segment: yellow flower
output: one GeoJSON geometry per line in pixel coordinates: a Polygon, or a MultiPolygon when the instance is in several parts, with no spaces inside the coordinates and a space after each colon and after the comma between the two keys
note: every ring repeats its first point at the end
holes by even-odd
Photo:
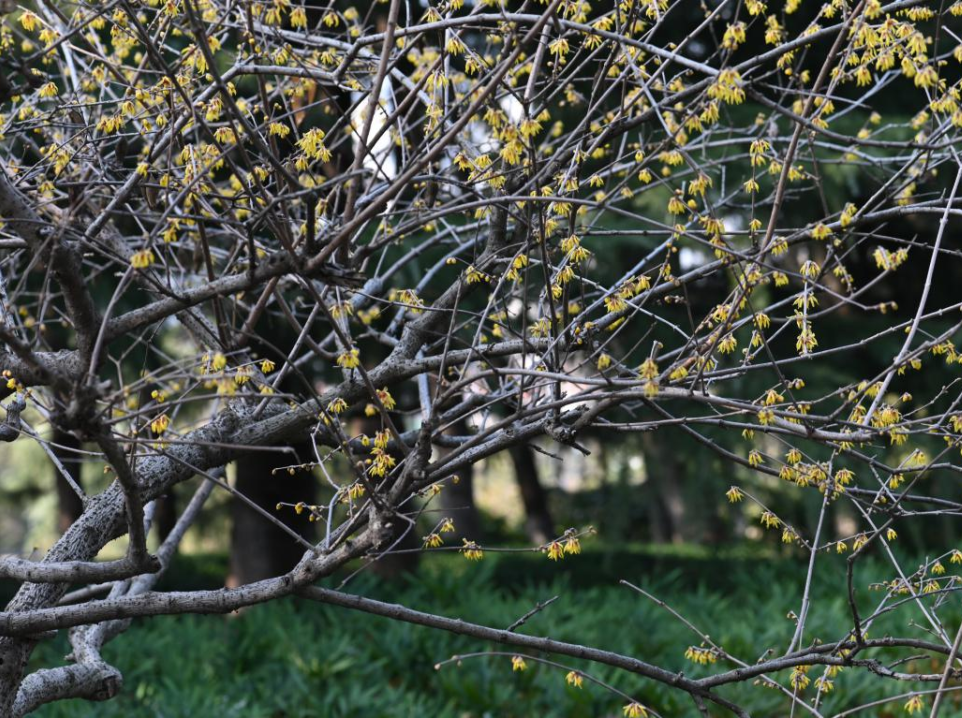
{"type": "Polygon", "coordinates": [[[22,27],[25,31],[30,32],[34,31],[38,26],[38,19],[36,15],[30,11],[26,11],[21,15],[19,20],[22,27]]]}
{"type": "Polygon", "coordinates": [[[728,104],[739,104],[744,101],[746,94],[744,90],[741,86],[741,77],[738,72],[732,69],[724,69],[717,76],[714,82],[708,89],[707,93],[710,98],[720,100],[728,104]]]}
{"type": "Polygon", "coordinates": [[[386,410],[391,411],[396,407],[396,402],[386,387],[385,387],[377,391],[378,398],[386,410]]]}
{"type": "Polygon", "coordinates": [[[275,136],[283,138],[290,134],[291,130],[290,126],[279,122],[271,122],[268,127],[268,134],[271,136],[275,136]]]}
{"type": "Polygon", "coordinates": [[[552,541],[546,549],[549,560],[556,561],[560,560],[564,558],[564,549],[562,545],[556,541],[552,541]]]}
{"type": "Polygon", "coordinates": [[[130,264],[137,269],[145,269],[154,263],[155,257],[151,249],[143,249],[131,255],[130,264]]]}
{"type": "Polygon", "coordinates": [[[684,213],[686,210],[686,205],[677,196],[673,196],[669,201],[668,206],[668,211],[670,214],[677,215],[684,213]]]}
{"type": "Polygon", "coordinates": [[[810,680],[806,674],[809,668],[808,666],[799,666],[794,668],[790,676],[790,683],[795,691],[802,691],[809,685],[810,680]]]}
{"type": "Polygon", "coordinates": [[[348,409],[348,404],[345,399],[340,397],[333,400],[327,405],[327,412],[334,415],[337,415],[348,409]]]}
{"type": "Polygon", "coordinates": [[[48,28],[43,28],[38,36],[40,41],[44,43],[45,47],[49,47],[59,38],[59,34],[55,30],[48,28]]]}
{"type": "Polygon", "coordinates": [[[656,379],[659,372],[657,364],[650,358],[647,358],[640,366],[638,371],[641,378],[650,381],[656,379]]]}
{"type": "Polygon", "coordinates": [[[156,435],[164,434],[170,423],[170,419],[166,414],[162,414],[151,422],[150,426],[152,431],[156,435]]]}
{"type": "Polygon", "coordinates": [[[688,376],[689,372],[686,366],[679,366],[674,369],[669,375],[669,379],[672,381],[680,381],[688,376]]]}
{"type": "Polygon", "coordinates": [[[362,310],[358,312],[358,316],[364,325],[369,325],[380,317],[381,313],[380,309],[376,307],[373,307],[368,310],[362,310]]]}
{"type": "Polygon", "coordinates": [[[820,271],[820,267],[818,263],[809,259],[799,268],[802,275],[810,279],[817,277],[820,271]]]}
{"type": "Polygon", "coordinates": [[[369,465],[368,472],[371,476],[382,478],[393,468],[396,463],[395,459],[381,449],[375,449],[371,454],[376,458],[366,460],[369,465]]]}
{"type": "Polygon", "coordinates": [[[353,348],[348,351],[343,353],[338,356],[336,362],[339,367],[346,369],[354,369],[360,366],[359,353],[359,349],[353,348]]]}
{"type": "Polygon", "coordinates": [[[330,151],[325,145],[323,141],[325,136],[325,132],[317,128],[311,128],[297,143],[298,147],[302,150],[307,157],[314,160],[329,161],[332,155],[330,151]]]}
{"type": "Polygon", "coordinates": [[[452,36],[445,45],[445,49],[447,53],[453,56],[457,56],[464,53],[467,49],[463,42],[456,36],[452,36]]]}
{"type": "Polygon", "coordinates": [[[704,665],[717,662],[717,656],[713,650],[702,647],[689,646],[685,653],[685,658],[695,663],[704,665]]]}
{"type": "Polygon", "coordinates": [[[741,22],[737,22],[728,26],[724,34],[722,45],[725,49],[732,50],[737,49],[739,45],[745,42],[746,38],[745,24],[741,22]]]}
{"type": "Polygon", "coordinates": [[[623,708],[623,715],[627,718],[647,718],[648,714],[646,709],[640,704],[636,702],[626,704],[623,708]]]}
{"type": "Polygon", "coordinates": [[[516,655],[511,658],[513,672],[514,671],[523,671],[527,669],[527,665],[523,657],[516,655]]]}
{"type": "Polygon", "coordinates": [[[549,52],[557,57],[562,58],[569,53],[569,44],[567,40],[563,38],[559,38],[549,43],[549,52]]]}
{"type": "Polygon", "coordinates": [[[827,226],[822,223],[818,223],[811,231],[811,236],[817,240],[825,240],[833,234],[832,230],[827,226]]]}
{"type": "MultiPolygon", "coordinates": [[[[416,315],[423,313],[423,308],[424,304],[423,300],[418,297],[416,290],[410,289],[403,289],[398,292],[398,298],[401,303],[406,305],[411,314],[416,315]]],[[[514,265],[517,266],[517,258],[514,265]]],[[[525,264],[527,258],[525,256],[525,264]]]]}
{"type": "Polygon", "coordinates": [[[582,688],[583,682],[583,675],[576,671],[570,671],[566,676],[566,683],[573,686],[577,688],[582,688]]]}
{"type": "Polygon", "coordinates": [[[353,315],[353,306],[348,302],[342,302],[340,303],[335,303],[328,308],[331,315],[334,319],[341,319],[353,315]]]}
{"type": "Polygon", "coordinates": [[[912,714],[923,710],[924,705],[922,697],[918,695],[915,695],[904,704],[904,709],[907,713],[912,714]]]}
{"type": "Polygon", "coordinates": [[[760,522],[767,528],[776,528],[780,526],[781,522],[771,511],[764,511],[760,518],[760,522]]]}
{"type": "Polygon", "coordinates": [[[616,294],[616,295],[605,297],[604,301],[606,308],[609,313],[615,313],[624,311],[628,306],[627,301],[622,297],[616,294]]]}
{"type": "Polygon", "coordinates": [[[734,503],[739,502],[743,499],[744,494],[738,487],[733,486],[726,492],[726,496],[730,503],[734,503]]]}
{"type": "Polygon", "coordinates": [[[427,548],[437,548],[443,544],[443,540],[439,534],[433,532],[424,538],[424,546],[427,548]]]}
{"type": "Polygon", "coordinates": [[[467,284],[472,284],[489,281],[489,277],[484,273],[477,269],[472,265],[465,270],[467,284]]]}
{"type": "Polygon", "coordinates": [[[564,550],[565,554],[577,555],[581,553],[581,547],[579,539],[573,535],[569,535],[564,542],[564,550]]]}
{"type": "Polygon", "coordinates": [[[467,539],[463,539],[463,545],[460,551],[465,557],[467,559],[471,561],[480,561],[483,557],[483,549],[476,543],[467,539]]]}
{"type": "Polygon", "coordinates": [[[267,374],[271,373],[275,368],[275,363],[269,359],[265,359],[261,362],[260,366],[262,373],[267,374]]]}

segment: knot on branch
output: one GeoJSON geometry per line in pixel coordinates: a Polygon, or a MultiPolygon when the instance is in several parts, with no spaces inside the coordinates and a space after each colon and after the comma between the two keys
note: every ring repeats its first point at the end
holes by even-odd
{"type": "Polygon", "coordinates": [[[328,285],[333,286],[337,286],[350,289],[362,289],[367,281],[367,276],[351,267],[347,267],[334,263],[326,263],[317,268],[312,274],[316,278],[328,285]]]}
{"type": "Polygon", "coordinates": [[[574,448],[586,456],[590,455],[590,451],[575,440],[581,428],[579,419],[587,413],[587,407],[579,407],[556,417],[552,417],[546,422],[544,432],[550,437],[559,443],[574,448]]]}
{"type": "Polygon", "coordinates": [[[99,397],[96,388],[85,384],[77,384],[74,393],[64,411],[58,414],[57,418],[64,428],[80,431],[81,435],[91,437],[95,435],[98,422],[96,416],[96,402],[99,397]]]}
{"type": "Polygon", "coordinates": [[[576,432],[571,427],[558,423],[551,423],[546,426],[546,433],[558,442],[565,445],[573,445],[576,432]]]}
{"type": "Polygon", "coordinates": [[[109,700],[118,695],[122,688],[123,684],[122,674],[117,670],[111,666],[104,666],[103,670],[106,674],[98,681],[94,683],[88,696],[88,700],[101,702],[109,700]]]}
{"type": "Polygon", "coordinates": [[[0,423],[0,441],[5,442],[11,442],[17,439],[21,432],[21,413],[26,407],[26,401],[22,393],[18,393],[6,408],[7,415],[2,425],[0,423]]]}
{"type": "Polygon", "coordinates": [[[372,541],[372,548],[377,549],[381,548],[391,540],[394,535],[396,525],[393,520],[394,516],[389,512],[379,507],[372,502],[368,515],[369,525],[369,530],[372,541]]]}

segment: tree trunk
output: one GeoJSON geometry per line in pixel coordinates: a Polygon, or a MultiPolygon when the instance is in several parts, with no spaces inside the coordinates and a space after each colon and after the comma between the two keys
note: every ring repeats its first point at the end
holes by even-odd
{"type": "MultiPolygon", "coordinates": [[[[383,578],[392,579],[415,572],[420,562],[421,539],[417,530],[402,518],[394,522],[394,532],[387,545],[394,551],[398,551],[402,553],[393,553],[381,556],[367,569],[372,573],[383,578]]],[[[350,434],[355,435],[362,433],[372,437],[383,427],[380,418],[376,416],[358,418],[350,434]]],[[[394,421],[398,423],[400,417],[394,415],[394,421]]],[[[399,461],[400,456],[395,453],[394,458],[399,461]]]]}
{"type": "Polygon", "coordinates": [[[471,467],[465,467],[452,477],[445,481],[443,491],[438,495],[439,502],[438,506],[444,515],[453,519],[455,526],[453,537],[459,541],[463,538],[479,541],[483,538],[480,519],[474,500],[473,487],[473,472],[471,467]]]}
{"type": "Polygon", "coordinates": [[[165,495],[157,498],[155,501],[156,506],[153,517],[153,526],[155,530],[158,541],[163,542],[175,527],[178,516],[176,501],[176,497],[172,491],[165,495]]]}
{"type": "Polygon", "coordinates": [[[649,482],[656,495],[661,508],[661,517],[663,521],[663,536],[672,543],[683,543],[688,537],[685,500],[680,489],[682,467],[673,453],[665,448],[665,435],[654,432],[643,432],[641,438],[649,482]]]}
{"type": "MultiPolygon", "coordinates": [[[[231,570],[228,585],[237,586],[280,575],[293,568],[305,552],[304,546],[241,500],[234,497],[231,508],[232,521],[230,562],[231,570]]],[[[298,471],[291,475],[285,470],[272,473],[274,469],[296,463],[291,455],[268,452],[255,452],[236,462],[236,489],[249,499],[311,542],[314,531],[306,512],[299,515],[289,508],[282,511],[275,510],[278,502],[314,504],[316,499],[317,482],[313,474],[307,471],[298,471]]]]}
{"type": "Polygon", "coordinates": [[[526,517],[524,527],[528,539],[534,543],[543,544],[554,538],[554,525],[547,502],[547,495],[540,481],[534,455],[534,451],[528,444],[511,447],[510,453],[514,466],[516,478],[523,502],[526,517]]]}
{"type": "MultiPolygon", "coordinates": [[[[463,468],[444,482],[443,489],[438,496],[438,507],[443,511],[444,515],[453,519],[456,531],[450,536],[458,542],[464,539],[480,542],[483,538],[480,519],[475,502],[473,487],[473,464],[463,468]]],[[[465,422],[459,422],[451,427],[450,434],[463,435],[469,433],[465,422]]],[[[452,450],[438,447],[437,452],[440,459],[452,450]]]]}
{"type": "MultiPolygon", "coordinates": [[[[83,504],[81,499],[67,481],[58,466],[53,466],[58,502],[57,527],[61,536],[79,518],[83,510],[83,504]]],[[[81,447],[81,443],[73,434],[54,427],[51,449],[63,467],[77,485],[81,485],[82,456],[77,452],[81,447]]]]}

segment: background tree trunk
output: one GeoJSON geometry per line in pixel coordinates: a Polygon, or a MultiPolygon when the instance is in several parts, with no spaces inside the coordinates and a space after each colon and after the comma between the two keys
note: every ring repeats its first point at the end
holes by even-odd
{"type": "MultiPolygon", "coordinates": [[[[80,516],[83,510],[83,502],[64,477],[61,471],[56,465],[52,465],[56,486],[58,507],[57,522],[58,532],[62,535],[80,516]]],[[[81,478],[82,456],[77,452],[81,447],[81,442],[72,434],[55,427],[53,433],[51,450],[71,477],[77,484],[81,485],[81,478]]]]}
{"type": "MultiPolygon", "coordinates": [[[[368,570],[383,578],[391,579],[414,572],[418,567],[420,560],[420,554],[416,551],[422,547],[421,541],[418,531],[407,522],[401,519],[394,521],[395,531],[388,545],[394,550],[404,552],[382,556],[373,563],[368,570]]],[[[359,418],[355,428],[350,434],[355,435],[361,433],[373,437],[376,432],[382,429],[382,424],[380,418],[376,416],[359,418]]],[[[397,414],[393,416],[396,425],[400,423],[400,418],[397,414]]],[[[397,454],[393,455],[396,460],[402,458],[397,454]]]]}
{"type": "Polygon", "coordinates": [[[172,491],[169,493],[155,500],[156,506],[153,518],[153,526],[156,532],[158,541],[162,542],[170,533],[173,529],[176,523],[178,515],[176,498],[172,491]]]}
{"type": "MultiPolygon", "coordinates": [[[[229,586],[242,585],[278,575],[290,570],[304,554],[305,549],[288,534],[256,512],[239,499],[233,498],[231,508],[232,519],[229,586]]],[[[315,526],[310,523],[306,512],[298,515],[291,509],[276,511],[277,502],[303,502],[311,504],[316,502],[317,482],[312,472],[296,471],[292,476],[285,470],[271,474],[274,469],[296,463],[291,455],[260,451],[254,452],[236,463],[236,489],[311,542],[315,526]]],[[[300,451],[301,460],[308,460],[308,452],[300,451]]]]}
{"type": "Polygon", "coordinates": [[[542,544],[554,538],[554,523],[549,510],[546,493],[540,481],[533,450],[528,444],[511,447],[510,453],[523,503],[526,517],[524,527],[528,539],[533,543],[542,544]]]}
{"type": "MultiPolygon", "coordinates": [[[[452,538],[459,542],[463,539],[478,541],[483,539],[480,517],[475,503],[473,479],[474,478],[473,465],[462,469],[444,482],[443,490],[438,496],[438,508],[442,510],[444,516],[448,516],[454,520],[455,532],[452,538]]],[[[452,426],[449,433],[462,436],[468,434],[468,426],[462,421],[452,426]]],[[[436,450],[440,459],[452,450],[438,446],[436,450]]]]}
{"type": "Polygon", "coordinates": [[[641,438],[648,478],[657,502],[657,517],[660,523],[658,540],[674,543],[682,543],[688,538],[686,528],[686,510],[685,501],[681,491],[681,481],[683,474],[683,469],[671,450],[666,450],[665,437],[661,435],[656,436],[654,432],[643,432],[641,438]]]}

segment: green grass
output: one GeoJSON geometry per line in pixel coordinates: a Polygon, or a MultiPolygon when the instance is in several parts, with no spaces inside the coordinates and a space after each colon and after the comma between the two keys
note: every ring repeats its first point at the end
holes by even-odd
{"type": "MultiPolygon", "coordinates": [[[[435,670],[435,664],[459,653],[498,650],[481,642],[420,627],[302,601],[284,601],[229,617],[171,617],[140,621],[105,649],[104,658],[122,670],[126,681],[121,697],[102,705],[70,700],[38,711],[43,718],[86,716],[154,716],[168,718],[209,716],[289,718],[315,716],[432,716],[458,718],[490,716],[621,716],[622,700],[595,686],[577,690],[565,685],[563,670],[533,664],[523,673],[512,673],[509,657],[485,656],[435,670]]],[[[659,552],[637,549],[611,553],[587,553],[556,566],[539,556],[488,556],[477,565],[453,555],[434,558],[412,578],[388,583],[365,577],[348,586],[350,590],[487,625],[505,627],[541,600],[560,594],[559,600],[528,623],[524,632],[604,647],[698,677],[722,667],[697,667],[684,659],[685,648],[698,639],[660,607],[616,583],[622,577],[665,599],[734,654],[752,662],[770,647],[785,647],[795,626],[785,614],[797,610],[804,565],[801,559],[776,559],[733,554],[716,560],[703,551],[659,552]]],[[[848,608],[839,590],[844,584],[844,560],[828,555],[821,569],[807,635],[832,640],[844,629],[848,608]]],[[[605,680],[668,716],[693,715],[693,704],[682,694],[624,672],[559,657],[559,661],[605,680]]],[[[845,670],[823,706],[827,715],[844,706],[912,689],[910,684],[887,682],[853,670],[845,670]]],[[[722,694],[748,707],[755,718],[788,716],[787,701],[774,691],[745,685],[727,688],[722,694]]],[[[68,648],[64,636],[37,649],[33,666],[58,665],[68,648]]],[[[875,626],[873,634],[920,632],[907,625],[917,612],[893,616],[875,626]]],[[[217,559],[182,573],[190,585],[201,585],[218,567],[217,559]]],[[[861,586],[885,576],[882,564],[870,564],[858,577],[861,586]]],[[[901,715],[903,699],[862,715],[901,715]]],[[[862,588],[859,595],[864,611],[881,597],[862,588]]],[[[949,702],[941,716],[962,715],[957,703],[949,702]]],[[[928,666],[908,664],[902,670],[931,670],[928,666]]],[[[787,685],[788,673],[778,676],[787,685]]]]}

